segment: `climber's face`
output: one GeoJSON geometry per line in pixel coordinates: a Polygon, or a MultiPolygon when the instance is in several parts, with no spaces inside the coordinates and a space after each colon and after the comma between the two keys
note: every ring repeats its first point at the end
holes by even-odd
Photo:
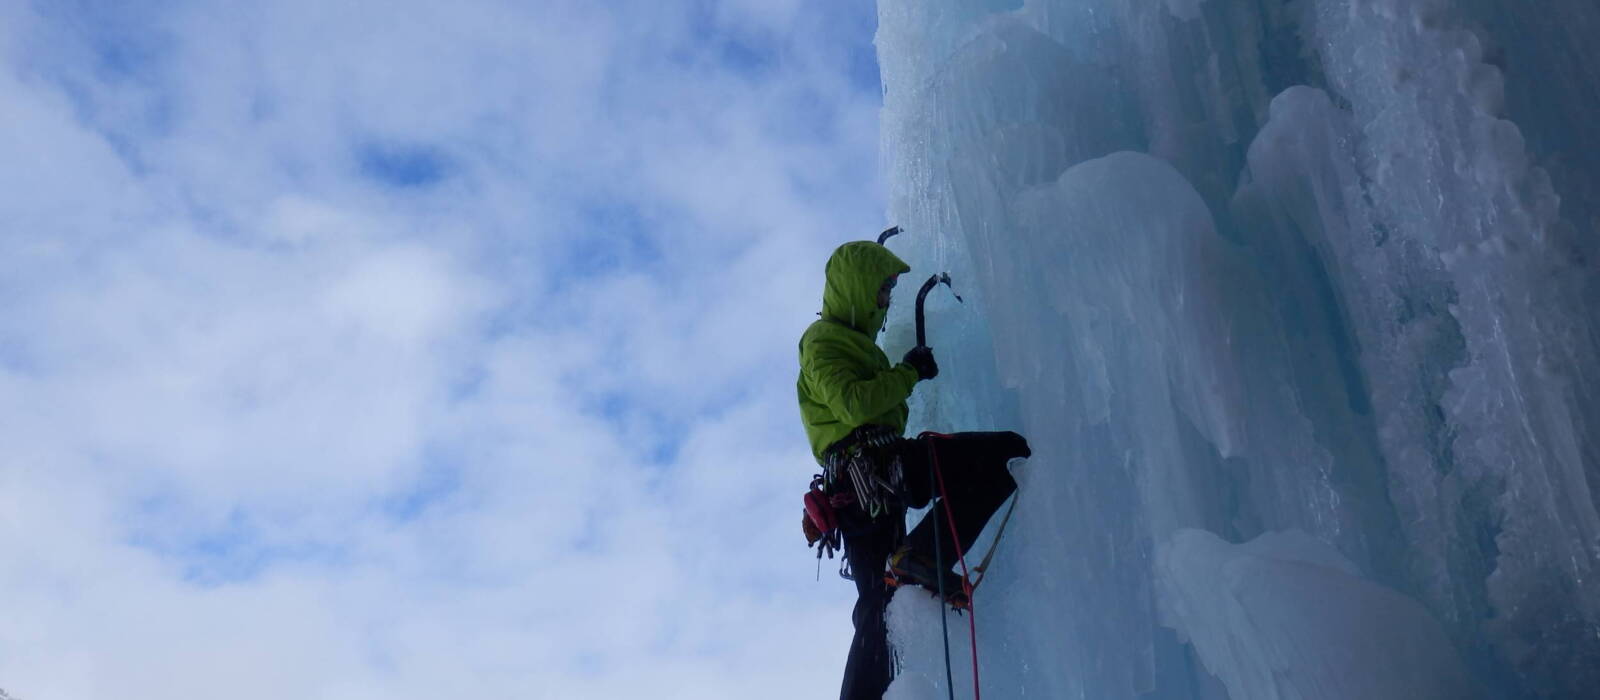
{"type": "Polygon", "coordinates": [[[892,291],[896,283],[897,275],[892,275],[886,279],[879,289],[877,295],[877,304],[878,308],[887,308],[891,302],[892,291]]]}

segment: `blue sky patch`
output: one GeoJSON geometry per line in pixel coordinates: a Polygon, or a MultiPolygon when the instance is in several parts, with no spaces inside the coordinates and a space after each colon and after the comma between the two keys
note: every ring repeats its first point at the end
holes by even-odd
{"type": "MultiPolygon", "coordinates": [[[[289,561],[319,560],[337,563],[343,558],[336,546],[308,541],[289,544],[269,542],[263,535],[265,530],[259,520],[241,509],[234,509],[224,520],[209,527],[196,527],[190,523],[174,522],[147,528],[129,538],[130,545],[157,555],[176,567],[185,582],[202,587],[213,587],[255,579],[273,564],[289,561]]],[[[143,501],[144,508],[153,516],[182,519],[181,508],[169,497],[155,497],[143,501]]]]}
{"type": "Polygon", "coordinates": [[[126,79],[147,81],[159,71],[166,59],[173,54],[174,38],[162,24],[173,3],[154,0],[150,2],[130,3],[108,0],[53,0],[33,3],[34,10],[67,37],[81,41],[92,57],[92,67],[99,76],[108,80],[126,79]]]}
{"type": "Polygon", "coordinates": [[[32,350],[21,341],[0,336],[0,369],[7,372],[31,374],[39,371],[39,364],[32,350]]]}
{"type": "Polygon", "coordinates": [[[441,459],[430,459],[417,476],[408,486],[384,500],[382,510],[388,517],[398,522],[410,522],[422,516],[433,506],[460,492],[462,485],[461,469],[441,459]]]}
{"type": "Polygon", "coordinates": [[[383,185],[396,188],[416,188],[434,185],[446,178],[450,169],[448,160],[438,148],[419,144],[367,142],[356,148],[354,153],[360,175],[383,185]]]}
{"type": "Polygon", "coordinates": [[[853,86],[876,95],[881,95],[883,91],[880,67],[877,61],[876,49],[870,44],[856,46],[852,45],[846,52],[849,76],[853,86]]]}
{"type": "Polygon", "coordinates": [[[593,204],[582,209],[578,218],[584,230],[579,231],[565,244],[568,260],[562,269],[582,277],[591,277],[627,269],[637,270],[646,268],[661,258],[661,252],[655,239],[649,235],[653,227],[636,207],[620,202],[593,204]]]}
{"type": "Polygon", "coordinates": [[[769,74],[778,62],[780,50],[784,43],[782,37],[753,32],[739,33],[719,24],[715,15],[716,7],[713,3],[700,3],[689,11],[690,33],[688,37],[693,51],[684,58],[707,57],[715,59],[717,68],[747,78],[756,79],[769,74]]]}
{"type": "Polygon", "coordinates": [[[778,52],[765,43],[757,41],[743,41],[740,37],[724,36],[714,43],[722,65],[748,77],[757,77],[770,71],[777,64],[778,52]]]}

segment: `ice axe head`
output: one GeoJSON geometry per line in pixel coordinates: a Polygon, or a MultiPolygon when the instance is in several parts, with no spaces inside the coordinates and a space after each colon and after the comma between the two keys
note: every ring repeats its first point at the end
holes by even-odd
{"type": "Polygon", "coordinates": [[[948,272],[943,272],[931,276],[920,288],[916,298],[915,309],[915,319],[917,342],[917,347],[927,347],[924,308],[927,295],[936,285],[942,283],[952,289],[952,294],[958,301],[964,303],[960,296],[954,294],[953,287],[948,272]]]}

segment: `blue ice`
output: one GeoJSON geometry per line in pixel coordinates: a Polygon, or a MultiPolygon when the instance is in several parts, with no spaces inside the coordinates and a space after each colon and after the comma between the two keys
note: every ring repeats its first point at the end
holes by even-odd
{"type": "MultiPolygon", "coordinates": [[[[921,274],[949,270],[967,304],[936,294],[929,302],[929,336],[944,371],[914,398],[912,430],[1016,429],[1031,437],[1036,456],[1018,467],[1019,507],[975,603],[985,698],[1289,698],[1582,697],[1600,684],[1600,319],[1600,128],[1600,63],[1586,58],[1588,38],[1600,36],[1600,6],[1585,1],[1527,4],[1464,0],[1307,0],[1290,4],[1198,0],[1030,0],[1024,3],[880,0],[877,45],[885,90],[882,145],[890,186],[889,216],[907,232],[890,243],[921,274]]],[[[902,670],[888,698],[947,697],[938,607],[925,597],[899,595],[889,613],[902,670]]],[[[956,696],[971,692],[965,617],[950,616],[956,696]]],[[[896,308],[884,338],[890,357],[912,344],[909,309],[896,308]]]]}

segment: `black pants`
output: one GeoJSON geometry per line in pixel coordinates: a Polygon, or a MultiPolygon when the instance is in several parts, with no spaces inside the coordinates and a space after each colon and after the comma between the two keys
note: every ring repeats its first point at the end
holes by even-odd
{"type": "MultiPolygon", "coordinates": [[[[1013,432],[968,432],[943,438],[933,437],[901,441],[895,448],[904,467],[911,507],[923,507],[940,492],[930,473],[931,459],[936,457],[950,501],[955,527],[963,552],[968,551],[994,512],[1014,491],[1017,485],[1005,467],[1008,460],[1032,454],[1024,438],[1013,432]]],[[[845,552],[859,593],[853,612],[855,632],[844,675],[840,700],[879,700],[893,677],[893,662],[887,636],[885,610],[893,592],[882,579],[886,560],[900,544],[905,512],[896,510],[868,522],[859,512],[859,525],[845,536],[845,552]]],[[[934,511],[904,537],[914,550],[933,558],[935,537],[948,565],[956,562],[944,506],[936,502],[934,511]]]]}

